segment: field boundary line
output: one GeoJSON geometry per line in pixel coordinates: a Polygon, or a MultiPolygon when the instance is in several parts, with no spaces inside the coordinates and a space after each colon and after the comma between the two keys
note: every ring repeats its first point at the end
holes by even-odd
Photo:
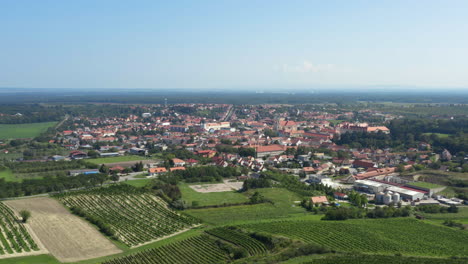
{"type": "Polygon", "coordinates": [[[130,247],[130,249],[133,249],[146,245],[163,240],[177,235],[181,234],[190,230],[197,227],[201,226],[203,224],[197,224],[199,225],[195,225],[189,228],[183,229],[169,235],[161,237],[158,238],[150,241],[145,242],[141,244],[135,245],[137,246],[130,247]]]}

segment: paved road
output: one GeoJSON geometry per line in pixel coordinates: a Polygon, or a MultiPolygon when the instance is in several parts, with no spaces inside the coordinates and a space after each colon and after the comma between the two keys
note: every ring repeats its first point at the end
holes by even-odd
{"type": "Polygon", "coordinates": [[[223,121],[229,121],[229,119],[233,112],[233,105],[230,105],[228,108],[227,112],[226,113],[226,114],[222,120],[223,121]]]}

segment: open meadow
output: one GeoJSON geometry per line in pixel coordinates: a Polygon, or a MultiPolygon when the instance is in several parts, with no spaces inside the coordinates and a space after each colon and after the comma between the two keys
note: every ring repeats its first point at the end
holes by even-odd
{"type": "Polygon", "coordinates": [[[16,211],[27,210],[31,212],[31,217],[28,223],[35,234],[49,252],[61,262],[71,262],[89,259],[114,254],[121,252],[116,246],[91,225],[82,219],[72,214],[67,210],[55,199],[44,197],[39,198],[33,198],[13,200],[6,201],[5,203],[16,211]]]}
{"type": "MultiPolygon", "coordinates": [[[[300,196],[285,189],[279,188],[265,188],[263,189],[257,189],[258,192],[271,201],[271,203],[258,204],[252,205],[243,205],[217,208],[195,209],[187,210],[187,213],[208,223],[218,225],[249,221],[255,221],[261,219],[275,219],[302,216],[307,212],[295,202],[301,200],[300,196]]],[[[247,195],[253,193],[249,192],[247,195]]]]}
{"type": "Polygon", "coordinates": [[[16,124],[0,124],[0,139],[12,139],[29,138],[33,138],[39,135],[44,132],[50,127],[56,126],[57,122],[45,122],[43,123],[38,123],[16,124]]]}

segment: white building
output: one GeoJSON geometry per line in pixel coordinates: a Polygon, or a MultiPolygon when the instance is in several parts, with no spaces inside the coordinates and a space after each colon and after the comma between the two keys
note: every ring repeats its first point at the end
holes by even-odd
{"type": "Polygon", "coordinates": [[[217,131],[215,130],[228,129],[230,128],[230,122],[216,122],[214,123],[205,123],[203,124],[203,128],[207,131],[212,130],[217,131]]]}

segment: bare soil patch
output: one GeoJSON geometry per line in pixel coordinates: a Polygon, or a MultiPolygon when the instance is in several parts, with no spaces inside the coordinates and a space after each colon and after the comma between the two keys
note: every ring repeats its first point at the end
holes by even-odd
{"type": "Polygon", "coordinates": [[[196,191],[201,193],[220,192],[224,192],[236,190],[236,191],[242,188],[243,184],[243,182],[231,182],[228,180],[224,180],[224,182],[223,183],[213,184],[191,185],[189,187],[196,191]]]}
{"type": "Polygon", "coordinates": [[[38,197],[40,198],[23,199],[6,201],[5,203],[18,213],[22,209],[31,211],[31,217],[28,224],[36,236],[42,243],[49,252],[62,262],[73,262],[115,254],[122,252],[113,243],[104,237],[101,233],[88,223],[82,219],[72,214],[62,206],[59,202],[54,199],[46,197],[38,197]]]}

